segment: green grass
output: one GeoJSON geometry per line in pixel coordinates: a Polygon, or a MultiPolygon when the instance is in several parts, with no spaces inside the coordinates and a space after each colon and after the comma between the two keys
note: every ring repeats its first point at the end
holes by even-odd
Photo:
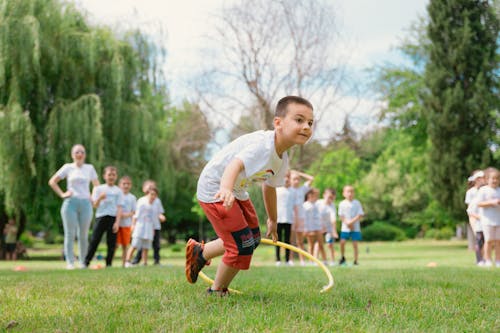
{"type": "MultiPolygon", "coordinates": [[[[323,295],[318,292],[328,281],[319,267],[274,267],[273,247],[263,245],[257,249],[251,270],[239,273],[232,286],[244,293],[224,298],[210,297],[205,294],[206,285],[202,280],[194,285],[186,283],[183,271],[183,253],[162,249],[164,266],[65,271],[63,261],[34,260],[19,262],[0,262],[0,331],[19,332],[451,332],[500,332],[500,268],[483,269],[473,266],[473,252],[467,251],[465,242],[409,241],[400,243],[366,243],[361,245],[360,267],[331,267],[335,282],[333,289],[323,295]],[[17,264],[27,267],[26,273],[12,271],[17,264]],[[10,329],[6,328],[10,321],[16,321],[16,326],[10,329]],[[437,262],[437,268],[426,267],[429,262],[437,262]]],[[[57,257],[58,249],[45,248],[29,252],[33,259],[57,257]]],[[[204,271],[213,278],[217,261],[204,271]]],[[[352,261],[350,251],[347,260],[352,261]]]]}

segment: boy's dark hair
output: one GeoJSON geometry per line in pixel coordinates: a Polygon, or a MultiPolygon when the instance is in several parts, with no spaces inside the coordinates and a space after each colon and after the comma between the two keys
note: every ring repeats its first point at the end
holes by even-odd
{"type": "Polygon", "coordinates": [[[105,174],[109,171],[113,171],[117,172],[117,168],[114,166],[106,166],[104,169],[104,174],[105,174]]]}
{"type": "Polygon", "coordinates": [[[304,98],[297,96],[286,96],[279,100],[276,107],[275,114],[276,117],[282,117],[286,116],[288,110],[287,108],[289,104],[299,104],[304,105],[308,107],[312,110],[313,110],[313,106],[312,105],[309,101],[304,98]]]}

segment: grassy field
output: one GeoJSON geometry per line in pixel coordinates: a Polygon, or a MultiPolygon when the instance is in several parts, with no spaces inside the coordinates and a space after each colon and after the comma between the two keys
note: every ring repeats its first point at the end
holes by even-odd
{"type": "MultiPolygon", "coordinates": [[[[49,259],[57,256],[60,249],[42,249],[30,251],[31,260],[18,262],[0,262],[0,331],[17,332],[496,332],[500,332],[500,268],[478,268],[473,263],[473,253],[467,250],[465,241],[409,241],[400,243],[365,243],[361,245],[360,267],[330,267],[336,285],[327,293],[320,295],[319,291],[328,281],[319,267],[274,267],[273,247],[262,245],[256,252],[251,270],[238,274],[232,286],[244,293],[224,298],[205,295],[206,283],[201,281],[194,285],[186,283],[183,271],[183,252],[173,252],[168,248],[162,250],[163,266],[66,271],[64,262],[49,259]],[[24,272],[13,271],[18,264],[27,268],[24,272]],[[436,263],[436,267],[427,267],[430,262],[436,263]]],[[[213,278],[217,261],[204,272],[213,278]]],[[[347,260],[352,263],[350,251],[347,260]]]]}

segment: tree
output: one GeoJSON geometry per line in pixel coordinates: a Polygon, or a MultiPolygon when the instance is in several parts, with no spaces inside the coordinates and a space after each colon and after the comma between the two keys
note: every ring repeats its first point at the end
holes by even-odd
{"type": "MultiPolygon", "coordinates": [[[[259,129],[271,129],[274,115],[273,107],[280,97],[291,94],[301,95],[315,102],[315,117],[319,119],[322,111],[330,109],[335,104],[340,84],[344,80],[342,67],[338,65],[338,55],[334,47],[336,39],[335,14],[329,4],[323,1],[284,0],[253,0],[251,1],[239,1],[222,9],[222,13],[218,18],[218,28],[212,39],[212,45],[217,45],[221,51],[211,58],[206,51],[208,67],[197,84],[203,110],[213,118],[212,125],[227,127],[227,122],[245,131],[259,129]],[[238,122],[241,116],[245,117],[244,121],[238,122]]],[[[333,120],[324,118],[325,123],[333,120]]]]}
{"type": "Polygon", "coordinates": [[[429,171],[433,192],[439,202],[453,212],[455,216],[463,216],[464,181],[471,170],[476,169],[489,163],[491,156],[489,141],[493,136],[494,120],[491,115],[491,111],[498,107],[498,64],[497,45],[499,29],[499,21],[488,1],[470,0],[431,0],[428,6],[429,22],[427,33],[430,41],[429,56],[425,71],[425,83],[428,91],[425,97],[425,105],[428,133],[431,142],[429,171]]]}
{"type": "MultiPolygon", "coordinates": [[[[193,191],[196,181],[192,174],[199,168],[206,142],[210,136],[205,119],[196,106],[187,104],[179,110],[170,107],[165,81],[161,66],[165,52],[139,31],[115,32],[105,27],[93,27],[87,24],[85,16],[70,3],[53,0],[0,0],[0,199],[0,210],[20,220],[22,229],[28,220],[32,229],[58,229],[60,203],[47,184],[48,179],[63,163],[68,162],[70,147],[76,143],[83,143],[87,148],[87,161],[95,166],[100,175],[103,166],[111,164],[118,167],[120,175],[127,174],[133,178],[135,194],[140,194],[140,183],[146,179],[156,179],[161,197],[167,209],[178,206],[175,200],[185,200],[182,190],[193,191]],[[182,173],[185,177],[178,178],[176,173],[182,173]]],[[[176,222],[192,218],[179,215],[171,217],[176,222]]],[[[192,192],[186,197],[191,201],[192,192]]]]}

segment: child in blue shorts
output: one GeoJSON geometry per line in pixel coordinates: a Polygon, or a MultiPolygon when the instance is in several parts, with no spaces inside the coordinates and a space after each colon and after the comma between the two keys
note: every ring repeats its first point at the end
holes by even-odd
{"type": "Polygon", "coordinates": [[[344,266],[346,262],[345,257],[345,241],[352,238],[354,253],[354,265],[358,265],[358,241],[361,241],[360,222],[364,215],[364,212],[360,202],[354,198],[354,188],[350,184],[343,187],[343,192],[344,200],[339,205],[338,215],[342,222],[340,241],[341,258],[339,264],[344,266]]]}

